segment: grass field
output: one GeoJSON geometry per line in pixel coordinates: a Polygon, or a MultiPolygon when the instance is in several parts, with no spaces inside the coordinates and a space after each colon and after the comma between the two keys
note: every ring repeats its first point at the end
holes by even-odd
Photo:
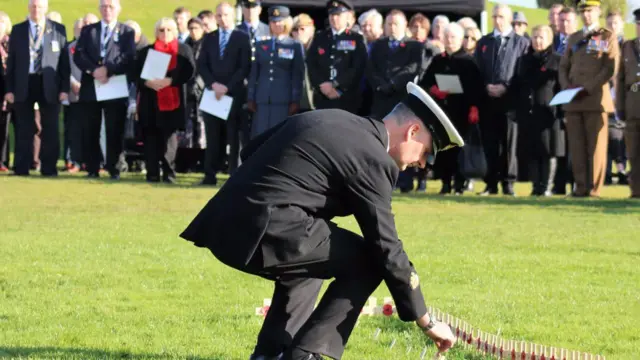
{"type": "MultiPolygon", "coordinates": [[[[248,359],[262,320],[253,313],[272,292],[271,283],[223,267],[211,254],[177,237],[180,232],[215,192],[214,188],[193,187],[197,177],[181,177],[179,186],[148,185],[138,176],[131,176],[118,183],[65,176],[56,179],[0,177],[0,314],[0,358],[28,359],[248,359]]],[[[640,278],[637,271],[640,258],[640,202],[623,199],[629,194],[626,187],[607,187],[602,200],[543,199],[518,198],[442,197],[435,195],[440,185],[431,181],[427,195],[396,196],[393,204],[400,236],[420,274],[427,302],[488,332],[501,332],[505,337],[606,355],[608,359],[639,359],[640,340],[637,323],[640,318],[640,278]]],[[[344,359],[417,359],[426,341],[414,328],[395,319],[367,318],[360,321],[347,348],[344,359]],[[371,338],[377,327],[384,329],[376,342],[371,338]],[[392,350],[388,346],[394,338],[398,341],[392,350]]],[[[481,359],[474,354],[456,349],[447,359],[481,359]]],[[[338,223],[358,232],[354,219],[341,218],[338,223]]],[[[390,294],[383,284],[374,294],[380,299],[390,294]]],[[[520,184],[516,191],[523,195],[531,191],[527,184],[520,184]]]]}
{"type": "MultiPolygon", "coordinates": [[[[164,16],[170,16],[175,8],[179,6],[186,6],[196,13],[204,9],[214,9],[219,0],[191,0],[187,1],[181,0],[122,0],[123,10],[121,16],[121,20],[130,19],[136,20],[141,26],[145,34],[152,40],[154,25],[157,20],[164,16]]],[[[99,15],[98,6],[98,0],[49,0],[49,10],[60,12],[70,35],[75,19],[84,16],[88,11],[99,15]]],[[[0,0],[0,10],[8,13],[14,24],[22,20],[27,14],[27,0],[0,0]]],[[[513,7],[514,11],[523,11],[532,27],[539,24],[547,24],[547,10],[513,7]]],[[[634,24],[625,24],[625,35],[629,38],[636,37],[634,24]]],[[[490,10],[495,3],[487,2],[486,8],[490,10]]],[[[491,22],[489,17],[489,26],[491,29],[491,22]]],[[[605,24],[604,20],[600,23],[605,24]]]]}

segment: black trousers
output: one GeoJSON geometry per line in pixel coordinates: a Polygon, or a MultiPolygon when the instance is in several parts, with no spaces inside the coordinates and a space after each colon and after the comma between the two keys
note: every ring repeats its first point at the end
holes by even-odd
{"type": "Polygon", "coordinates": [[[146,177],[150,181],[159,181],[160,177],[160,163],[162,168],[163,180],[176,179],[175,162],[178,145],[177,135],[175,129],[166,129],[155,127],[147,127],[143,129],[144,139],[144,148],[145,162],[147,173],[146,177]]]}
{"type": "Polygon", "coordinates": [[[533,193],[535,195],[543,195],[546,191],[551,192],[554,185],[554,180],[557,169],[557,161],[555,157],[545,156],[537,156],[529,159],[529,177],[532,183],[533,193]]]}
{"type": "Polygon", "coordinates": [[[608,149],[606,173],[606,177],[609,181],[612,176],[612,167],[614,161],[617,165],[622,163],[626,167],[627,160],[625,143],[624,138],[624,128],[610,127],[609,126],[608,149]]]}
{"type": "Polygon", "coordinates": [[[69,105],[64,107],[64,149],[65,159],[78,167],[84,162],[83,155],[83,137],[84,131],[83,126],[84,122],[83,111],[83,106],[78,103],[72,103],[69,105]]]}
{"type": "MultiPolygon", "coordinates": [[[[362,309],[369,297],[381,283],[383,279],[378,265],[373,262],[374,257],[361,236],[327,222],[332,234],[310,253],[292,261],[267,268],[262,266],[262,257],[260,249],[244,271],[276,281],[271,305],[259,334],[254,354],[258,355],[275,356],[284,352],[283,360],[290,360],[295,349],[321,354],[336,359],[340,359],[362,309]],[[334,277],[315,310],[313,309],[323,281],[334,277]]],[[[263,242],[278,243],[278,239],[263,238],[263,242]]]]}
{"type": "Polygon", "coordinates": [[[206,179],[214,180],[217,173],[222,170],[224,162],[224,156],[226,152],[226,146],[229,145],[229,173],[232,174],[241,164],[240,153],[245,144],[249,142],[250,130],[248,123],[248,115],[244,109],[240,106],[234,106],[227,121],[204,113],[203,114],[207,147],[205,151],[204,170],[206,179]]]}
{"type": "Polygon", "coordinates": [[[460,152],[460,148],[453,148],[439,153],[436,159],[434,166],[437,174],[439,174],[444,186],[451,186],[452,179],[453,181],[454,190],[462,192],[464,189],[464,185],[466,178],[459,172],[458,159],[460,152]]]}
{"type": "Polygon", "coordinates": [[[3,166],[9,167],[9,156],[10,152],[9,145],[9,127],[11,120],[12,115],[12,111],[1,111],[0,114],[0,167],[3,166]]]}
{"type": "Polygon", "coordinates": [[[127,113],[127,108],[128,104],[126,99],[117,99],[103,102],[91,102],[81,103],[85,122],[84,130],[85,129],[83,149],[87,170],[89,174],[98,174],[102,157],[100,145],[100,136],[102,116],[104,110],[106,134],[106,151],[105,168],[112,175],[120,175],[120,169],[116,166],[123,151],[124,124],[127,113]]]}
{"type": "Polygon", "coordinates": [[[484,148],[487,162],[488,170],[487,174],[484,179],[489,189],[497,190],[497,185],[500,181],[503,185],[514,183],[517,179],[518,171],[516,152],[517,146],[518,127],[515,118],[515,114],[511,112],[492,111],[480,122],[484,148]]]}
{"type": "Polygon", "coordinates": [[[41,129],[40,166],[41,174],[47,176],[57,176],[57,161],[60,153],[59,126],[58,122],[60,107],[60,103],[47,103],[44,96],[42,75],[29,75],[27,100],[23,102],[16,102],[14,106],[16,118],[15,124],[16,128],[15,167],[15,173],[19,175],[28,175],[34,161],[34,136],[37,132],[37,126],[35,120],[34,104],[38,102],[41,121],[41,129]]]}

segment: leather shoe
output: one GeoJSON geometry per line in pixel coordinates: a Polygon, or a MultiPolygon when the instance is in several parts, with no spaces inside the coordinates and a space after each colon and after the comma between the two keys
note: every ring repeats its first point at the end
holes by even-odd
{"type": "Polygon", "coordinates": [[[282,358],[282,354],[276,356],[272,356],[260,355],[252,354],[249,359],[250,360],[279,360],[282,358]]]}

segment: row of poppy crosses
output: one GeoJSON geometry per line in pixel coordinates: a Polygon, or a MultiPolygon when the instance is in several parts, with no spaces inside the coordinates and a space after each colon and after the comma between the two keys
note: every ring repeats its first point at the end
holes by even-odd
{"type": "MultiPolygon", "coordinates": [[[[606,360],[605,356],[583,353],[578,351],[552,347],[521,341],[504,339],[497,335],[493,335],[474,328],[465,321],[443,312],[436,308],[428,307],[429,314],[433,314],[438,321],[448,324],[458,339],[456,345],[461,346],[468,350],[478,351],[484,355],[507,360],[606,360]]],[[[370,297],[367,304],[361,309],[360,316],[383,316],[390,317],[396,314],[396,308],[391,297],[384,297],[382,305],[377,305],[376,297],[370,297]]],[[[265,317],[271,304],[271,299],[264,299],[262,307],[256,308],[256,314],[265,317]]],[[[380,333],[380,329],[376,329],[375,340],[380,333]]],[[[424,357],[425,351],[420,358],[424,357]]],[[[395,344],[394,340],[391,347],[395,344]]]]}

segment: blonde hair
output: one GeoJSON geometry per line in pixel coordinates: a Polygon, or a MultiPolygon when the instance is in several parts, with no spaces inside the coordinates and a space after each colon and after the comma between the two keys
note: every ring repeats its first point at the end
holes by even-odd
{"type": "Polygon", "coordinates": [[[11,35],[12,25],[10,18],[7,13],[3,12],[5,11],[0,11],[0,20],[5,26],[5,35],[11,35]]]}
{"type": "Polygon", "coordinates": [[[533,35],[537,32],[542,32],[546,33],[547,37],[548,44],[546,44],[547,46],[552,44],[553,40],[553,31],[549,25],[536,25],[538,26],[534,26],[531,32],[531,36],[533,37],[533,35]]]}
{"type": "Polygon", "coordinates": [[[159,28],[165,25],[167,25],[172,28],[172,32],[176,38],[178,37],[178,33],[177,24],[173,18],[165,17],[162,18],[156,22],[155,27],[155,33],[156,37],[158,36],[158,32],[159,28]]]}
{"type": "Polygon", "coordinates": [[[480,31],[477,27],[469,27],[465,28],[465,36],[468,32],[472,32],[473,34],[474,40],[477,42],[482,37],[482,33],[480,31]]]}
{"type": "MultiPolygon", "coordinates": [[[[136,35],[137,34],[141,34],[142,31],[140,26],[136,21],[132,20],[128,20],[124,22],[125,25],[133,29],[136,35]]],[[[156,32],[157,30],[157,23],[156,25],[156,32]]]]}
{"type": "Polygon", "coordinates": [[[62,23],[62,17],[60,13],[55,11],[51,11],[53,12],[49,12],[46,16],[49,20],[59,23],[62,23]]]}

